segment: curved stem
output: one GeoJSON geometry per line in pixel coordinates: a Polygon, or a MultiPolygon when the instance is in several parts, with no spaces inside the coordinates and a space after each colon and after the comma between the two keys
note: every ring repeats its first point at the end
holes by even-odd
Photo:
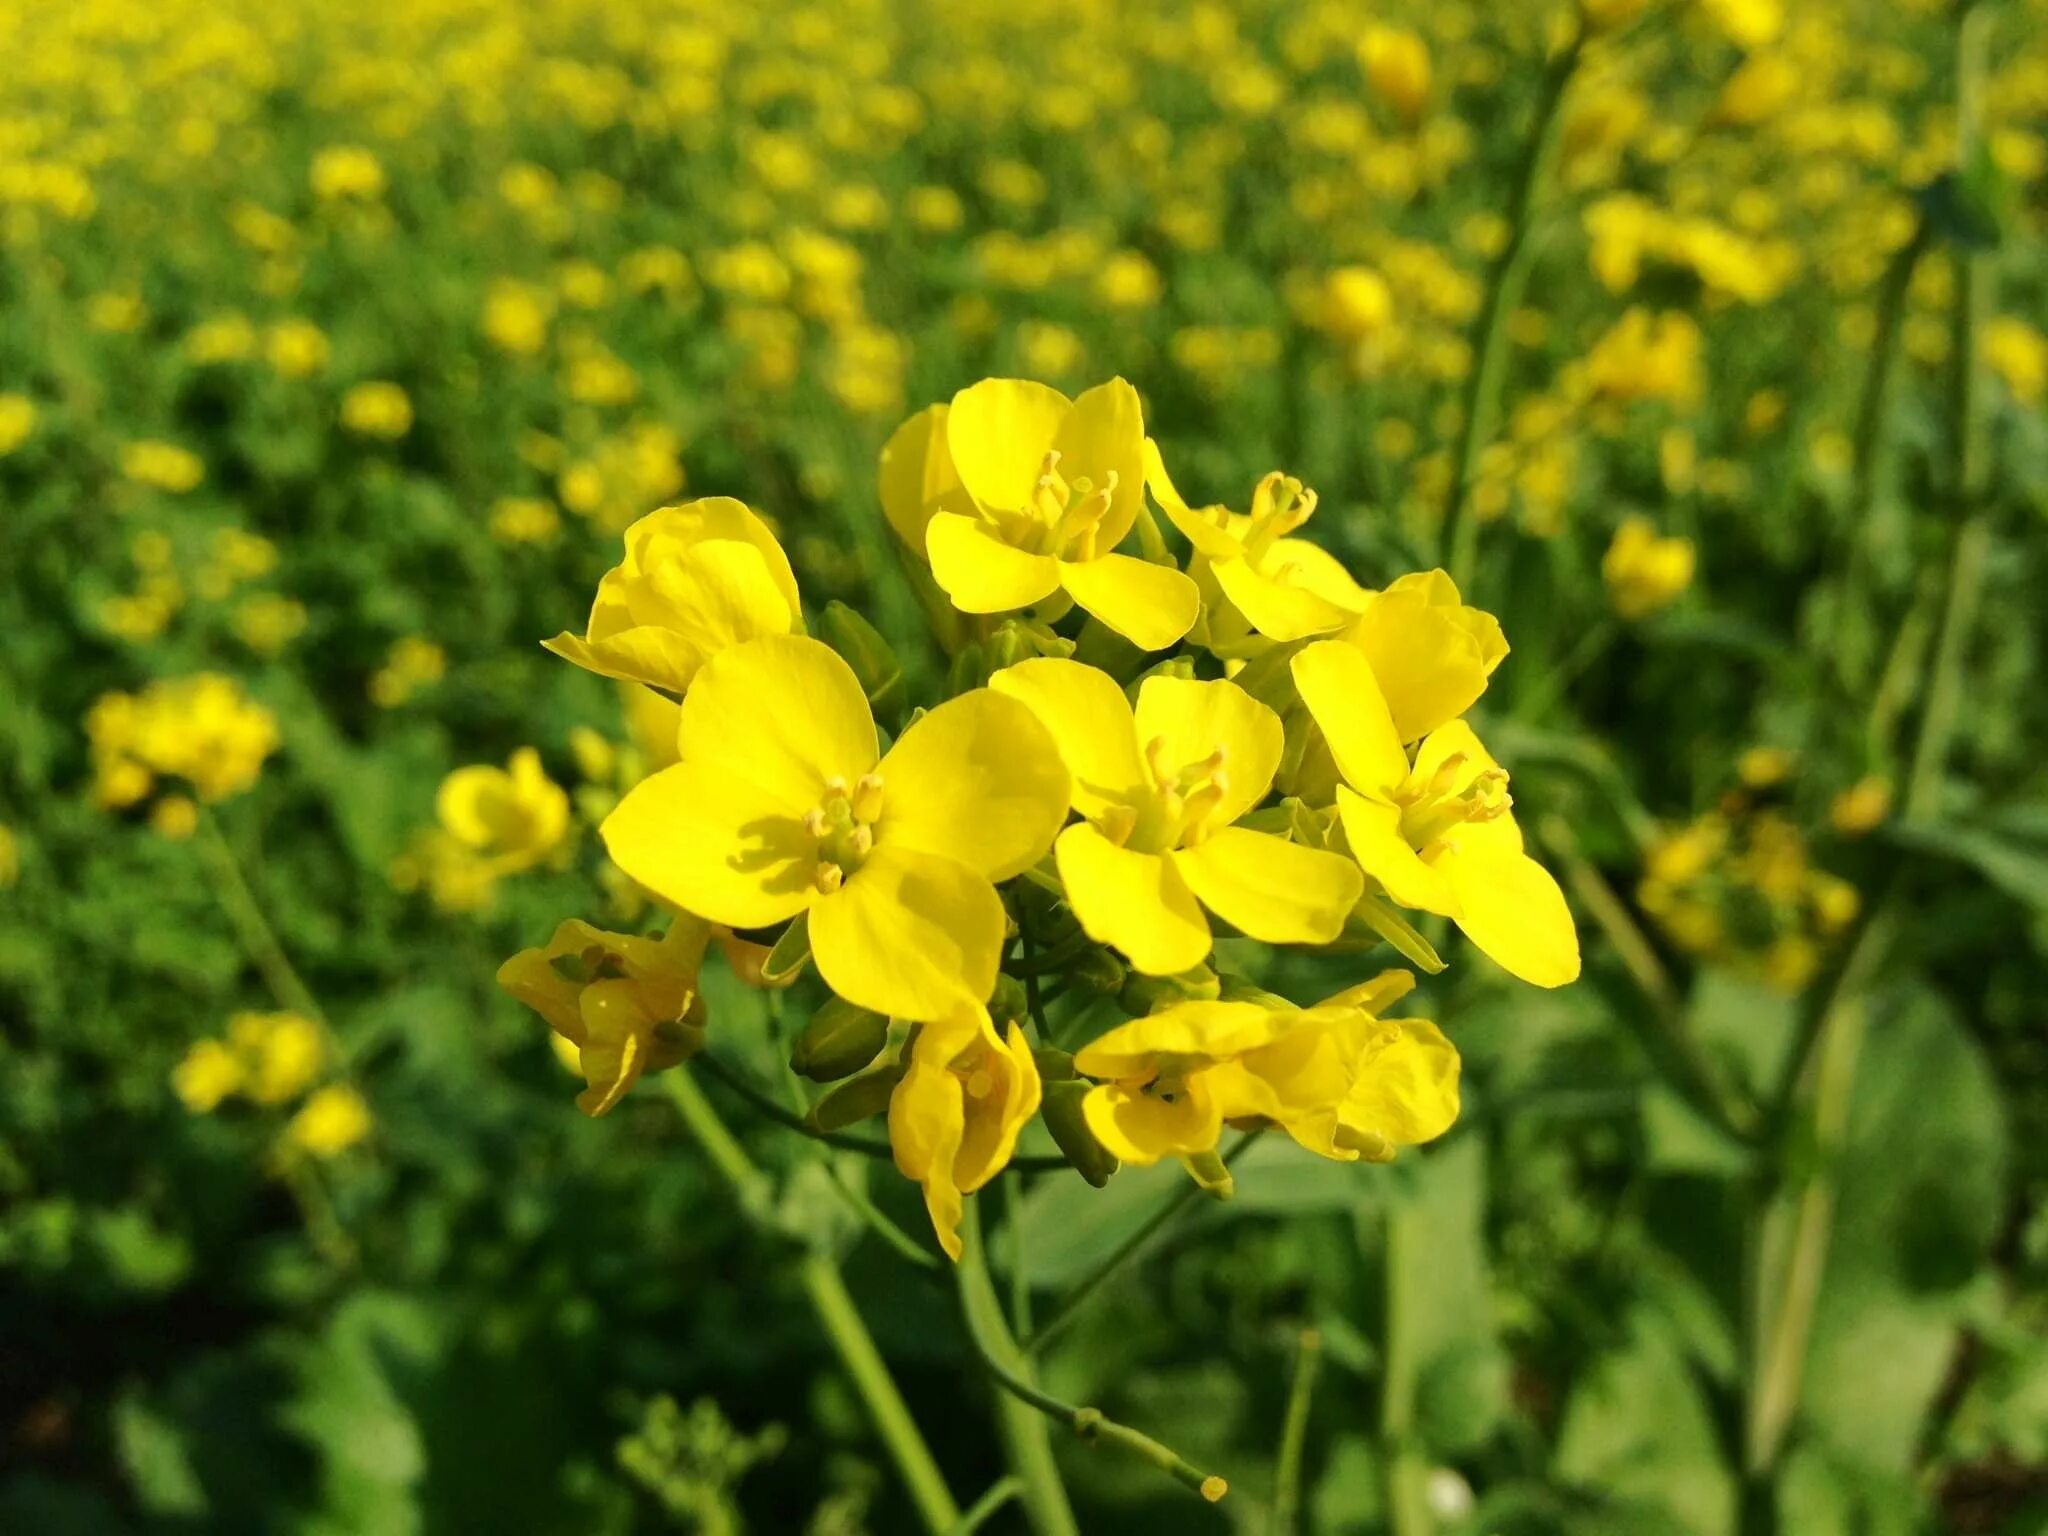
{"type": "Polygon", "coordinates": [[[989,1487],[963,1515],[952,1531],[951,1536],[972,1536],[1011,1500],[1017,1497],[1022,1487],[1015,1475],[1005,1475],[989,1487]]]}
{"type": "MultiPolygon", "coordinates": [[[[1192,1465],[1169,1447],[1091,1407],[1073,1405],[1040,1389],[1030,1375],[1031,1367],[1005,1326],[1002,1308],[986,1266],[975,1203],[969,1202],[961,1224],[963,1255],[958,1269],[963,1312],[969,1337],[986,1372],[1008,1397],[1044,1416],[1035,1420],[1041,1436],[1047,1420],[1058,1420],[1083,1440],[1111,1445],[1163,1471],[1210,1502],[1220,1501],[1228,1491],[1227,1481],[1192,1465]]],[[[1040,1536],[1073,1530],[1071,1510],[1051,1462],[1049,1442],[1041,1466],[1035,1453],[1020,1463],[1013,1448],[1013,1466],[1025,1484],[1024,1498],[1040,1536]],[[1047,1468],[1057,1495],[1057,1512],[1051,1508],[1050,1491],[1040,1483],[1047,1468]],[[1052,1523],[1041,1523],[1038,1500],[1044,1498],[1052,1523]]]]}
{"type": "Polygon", "coordinates": [[[1293,1536],[1298,1522],[1303,1455],[1311,1401],[1320,1361],[1321,1339],[1318,1330],[1305,1327],[1299,1336],[1295,1364],[1276,1462],[1274,1499],[1268,1529],[1269,1536],[1293,1536]]]}
{"type": "MultiPolygon", "coordinates": [[[[933,1536],[948,1536],[962,1518],[934,1459],[843,1282],[836,1263],[824,1249],[807,1246],[799,1265],[799,1276],[814,1313],[853,1384],[889,1454],[926,1531],[933,1536]]],[[[743,1214],[753,1225],[776,1231],[768,1213],[773,1183],[753,1162],[721,1118],[687,1066],[661,1076],[668,1096],[684,1123],[733,1192],[743,1214]]]]}
{"type": "MultiPolygon", "coordinates": [[[[1201,1185],[1190,1182],[1143,1221],[1116,1248],[1057,1302],[1048,1316],[1021,1346],[1026,1356],[1035,1356],[1072,1321],[1082,1307],[1103,1284],[1120,1272],[1162,1228],[1184,1210],[1209,1196],[1201,1185]]],[[[1244,1153],[1261,1133],[1255,1130],[1242,1135],[1220,1159],[1226,1168],[1244,1153]]]]}

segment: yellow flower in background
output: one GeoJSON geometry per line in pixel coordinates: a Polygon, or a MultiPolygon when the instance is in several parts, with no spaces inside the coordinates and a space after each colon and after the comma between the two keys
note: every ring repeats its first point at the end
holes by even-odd
{"type": "Polygon", "coordinates": [[[224,1042],[216,1039],[204,1039],[194,1043],[173,1070],[171,1080],[173,1091],[190,1113],[209,1114],[228,1098],[240,1090],[247,1076],[243,1059],[224,1042]]]}
{"type": "Polygon", "coordinates": [[[1848,837],[1862,836],[1880,826],[1889,816],[1892,808],[1893,792],[1890,781],[1881,776],[1871,775],[1863,778],[1834,797],[1829,806],[1829,821],[1836,831],[1848,837]]]}
{"type": "Polygon", "coordinates": [[[624,560],[602,578],[583,637],[562,633],[544,644],[553,653],[600,675],[683,693],[706,661],[734,646],[759,637],[803,633],[799,592],[786,555],[766,525],[752,510],[733,498],[715,497],[653,511],[626,529],[624,560]]]}
{"type": "Polygon", "coordinates": [[[1281,760],[1284,733],[1278,715],[1233,683],[1154,676],[1142,682],[1135,710],[1113,678],[1079,662],[1043,657],[997,672],[991,688],[1020,700],[1044,723],[1072,775],[1072,804],[1083,820],[1061,832],[1054,851],[1073,911],[1090,937],[1119,949],[1139,971],[1162,976],[1188,970],[1209,955],[1213,939],[1205,908],[1251,937],[1274,943],[1324,944],[1337,938],[1363,886],[1357,869],[1343,856],[1294,844],[1275,834],[1233,825],[1263,800],[1281,760]]]}
{"type": "Polygon", "coordinates": [[[436,797],[436,814],[441,827],[463,846],[486,861],[494,874],[510,874],[534,867],[555,852],[567,834],[570,808],[567,792],[548,778],[535,748],[523,747],[514,752],[505,768],[476,764],[455,769],[443,780],[436,797]]]}
{"type": "Polygon", "coordinates": [[[1661,611],[1685,592],[1693,581],[1697,555],[1692,540],[1677,536],[1659,536],[1648,518],[1631,515],[1620,524],[1603,558],[1601,572],[1615,612],[1626,621],[1635,622],[1661,611]]]}
{"type": "Polygon", "coordinates": [[[2048,397],[2048,336],[2017,317],[2005,316],[1992,321],[1985,329],[1981,344],[1985,362],[1998,374],[2017,403],[2029,406],[2038,404],[2048,397]]]}
{"type": "Polygon", "coordinates": [[[613,933],[572,918],[560,924],[546,946],[524,950],[507,960],[496,975],[501,989],[542,1016],[558,1040],[573,1048],[573,1064],[587,1085],[576,1104],[593,1118],[612,1109],[645,1072],[663,1070],[684,1061],[702,1047],[707,1015],[697,981],[710,934],[707,923],[679,914],[661,940],[613,933]]]}
{"type": "Polygon", "coordinates": [[[244,1011],[230,1016],[226,1028],[226,1043],[243,1064],[241,1088],[254,1102],[275,1106],[297,1097],[321,1075],[327,1065],[328,1051],[325,1033],[317,1022],[293,1011],[265,1012],[244,1011]]]}
{"type": "Polygon", "coordinates": [[[561,530],[561,517],[552,503],[542,497],[500,497],[491,505],[489,526],[493,538],[506,544],[543,544],[553,541],[561,530]]]}
{"type": "Polygon", "coordinates": [[[182,348],[187,359],[199,367],[242,361],[254,355],[258,344],[257,330],[247,316],[239,313],[229,313],[206,319],[193,326],[185,335],[182,348]]]}
{"type": "Polygon", "coordinates": [[[1758,745],[1745,750],[1737,760],[1736,769],[1739,780],[1748,788],[1763,789],[1775,787],[1789,777],[1795,762],[1794,756],[1788,749],[1771,745],[1758,745]]]}
{"type": "Polygon", "coordinates": [[[1578,941],[1569,910],[1554,879],[1524,851],[1522,835],[1511,814],[1508,778],[1463,721],[1448,722],[1424,737],[1411,764],[1371,666],[1359,650],[1338,640],[1313,644],[1291,660],[1294,683],[1327,742],[1343,780],[1335,792],[1339,815],[1352,855],[1398,905],[1450,917],[1477,946],[1510,973],[1539,986],[1557,987],[1576,979],[1580,966],[1578,941]]]}
{"type": "Polygon", "coordinates": [[[642,887],[683,909],[736,929],[763,928],[807,913],[811,951],[825,982],[844,1000],[912,1021],[951,1019],[990,996],[1005,940],[1006,916],[994,886],[1042,859],[1066,813],[1070,785],[1057,748],[1029,709],[992,689],[974,689],[920,716],[882,757],[866,698],[851,668],[823,643],[800,636],[774,636],[726,649],[703,666],[683,701],[678,738],[681,761],[637,785],[603,823],[601,833],[613,860],[642,887]]]}
{"type": "Polygon", "coordinates": [[[1360,342],[1381,337],[1394,322],[1395,304],[1392,290],[1382,275],[1371,267],[1355,265],[1336,268],[1326,275],[1321,293],[1320,314],[1322,325],[1333,334],[1347,341],[1360,342]]]}
{"type": "Polygon", "coordinates": [[[198,830],[198,807],[189,797],[181,795],[166,795],[152,807],[149,820],[153,831],[170,841],[179,842],[189,840],[198,830]]]}
{"type": "Polygon", "coordinates": [[[121,450],[120,463],[122,474],[128,479],[161,491],[175,494],[187,492],[197,487],[205,477],[205,464],[195,453],[174,444],[154,438],[130,442],[121,450]]]}
{"type": "Polygon", "coordinates": [[[1289,536],[1308,521],[1317,506],[1316,494],[1291,477],[1273,471],[1257,483],[1249,516],[1235,513],[1220,505],[1191,509],[1172,484],[1155,443],[1145,442],[1145,478],[1154,498],[1194,549],[1196,578],[1202,585],[1206,610],[1197,638],[1220,655],[1245,655],[1264,648],[1262,641],[1290,642],[1335,631],[1350,623],[1366,606],[1368,595],[1333,556],[1306,540],[1289,536]]]}
{"type": "Polygon", "coordinates": [[[1421,118],[1429,102],[1432,74],[1429,50],[1423,39],[1412,32],[1380,24],[1369,25],[1358,46],[1359,61],[1373,93],[1388,105],[1402,122],[1412,125],[1421,118]]]}
{"type": "Polygon", "coordinates": [[[368,381],[351,387],[343,397],[340,409],[341,423],[347,430],[361,436],[392,440],[404,437],[411,427],[414,419],[411,401],[402,386],[388,381],[368,381]]]}
{"type": "Polygon", "coordinates": [[[269,326],[265,339],[265,356],[272,369],[283,378],[298,379],[309,377],[323,370],[328,364],[330,345],[325,333],[309,320],[293,318],[269,326]]]}
{"type": "Polygon", "coordinates": [[[309,170],[309,181],[315,195],[324,200],[369,200],[381,197],[385,189],[385,174],[379,161],[371,151],[359,145],[336,145],[324,148],[315,155],[309,170]]]}
{"type": "Polygon", "coordinates": [[[394,708],[403,704],[420,690],[440,681],[446,675],[447,655],[438,643],[421,636],[404,636],[393,643],[382,666],[373,673],[368,682],[368,697],[381,708],[394,708]]]}
{"type": "Polygon", "coordinates": [[[0,822],[0,890],[12,889],[19,881],[21,867],[19,842],[12,828],[0,822]]]}
{"type": "Polygon", "coordinates": [[[309,1097],[287,1125],[283,1136],[286,1146],[322,1160],[334,1158],[365,1140],[374,1126],[367,1103],[354,1088],[338,1083],[325,1086],[309,1097]]]}
{"type": "Polygon", "coordinates": [[[1784,18],[1781,0],[1701,0],[1702,7],[1729,40],[1745,50],[1755,50],[1776,41],[1783,27],[1784,18]]]}
{"type": "Polygon", "coordinates": [[[959,392],[949,405],[930,407],[900,426],[883,451],[879,483],[884,508],[898,533],[929,560],[934,578],[959,610],[990,615],[1032,607],[1060,593],[1143,650],[1164,649],[1189,632],[1200,610],[1196,585],[1178,570],[1115,552],[1142,510],[1143,424],[1137,392],[1122,378],[1086,391],[1074,401],[1048,386],[1023,380],[991,379],[959,392]]]}
{"type": "Polygon", "coordinates": [[[487,339],[501,351],[528,358],[544,350],[553,313],[552,296],[538,287],[510,279],[495,280],[486,293],[482,318],[482,328],[487,339]]]}
{"type": "Polygon", "coordinates": [[[0,458],[4,458],[20,447],[34,431],[37,415],[34,403],[28,396],[17,392],[0,392],[0,458]]]}
{"type": "Polygon", "coordinates": [[[960,1020],[924,1025],[911,1048],[908,1067],[890,1096],[888,1115],[889,1136],[898,1170],[922,1186],[926,1207],[942,1249],[956,1262],[963,1252],[958,1230],[964,1196],[983,1188],[1010,1160],[1020,1131],[1040,1106],[1042,1083],[1029,1043],[1016,1022],[1001,1036],[984,1011],[972,1010],[960,1020]]]}
{"type": "Polygon", "coordinates": [[[1691,316],[1675,311],[1656,313],[1640,306],[1630,309],[1592,348],[1586,360],[1587,381],[1597,397],[1622,404],[1657,400],[1682,408],[1696,404],[1703,389],[1703,335],[1691,316]]]}
{"type": "Polygon", "coordinates": [[[97,700],[85,721],[96,770],[96,797],[101,805],[116,808],[134,804],[148,794],[155,776],[177,776],[189,783],[202,801],[217,802],[254,785],[265,759],[280,745],[276,722],[268,710],[248,698],[236,681],[219,673],[156,681],[140,694],[110,693],[97,700]]]}

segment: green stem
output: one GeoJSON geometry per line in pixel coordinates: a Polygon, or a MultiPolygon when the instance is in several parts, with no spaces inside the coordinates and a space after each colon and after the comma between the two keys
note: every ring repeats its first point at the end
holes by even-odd
{"type": "Polygon", "coordinates": [[[324,1025],[324,1016],[319,1004],[294,967],[246,879],[239,862],[210,808],[199,805],[196,843],[213,876],[215,895],[236,930],[245,952],[258,969],[279,1005],[324,1025]]]}
{"type": "Polygon", "coordinates": [[[1303,1458],[1310,1407],[1320,1361],[1321,1339],[1318,1331],[1308,1327],[1301,1332],[1276,1461],[1274,1498],[1268,1528],[1269,1536],[1294,1536],[1298,1521],[1303,1458]]]}
{"type": "MultiPolygon", "coordinates": [[[[1034,1357],[1074,1320],[1083,1306],[1103,1284],[1122,1271],[1160,1230],[1184,1210],[1210,1197],[1200,1184],[1190,1183],[1161,1205],[1056,1303],[1047,1317],[1023,1344],[1023,1353],[1034,1357]]],[[[1225,1167],[1235,1162],[1261,1134],[1255,1130],[1242,1135],[1220,1159],[1225,1167]]]]}
{"type": "Polygon", "coordinates": [[[963,1515],[950,1536],[972,1536],[1011,1500],[1019,1495],[1022,1487],[1017,1478],[1007,1474],[989,1487],[963,1515]]]}
{"type": "Polygon", "coordinates": [[[940,1257],[922,1245],[884,1212],[861,1190],[848,1180],[832,1159],[821,1159],[835,1188],[872,1231],[902,1258],[921,1269],[935,1273],[942,1272],[945,1266],[940,1257]]]}
{"type": "MultiPolygon", "coordinates": [[[[960,1293],[969,1337],[989,1376],[1015,1404],[1036,1410],[1036,1425],[1041,1437],[1048,1419],[1061,1422],[1082,1440],[1112,1446],[1159,1469],[1212,1503],[1223,1499],[1229,1487],[1224,1479],[1194,1466],[1172,1449],[1137,1430],[1108,1417],[1098,1407],[1073,1405],[1041,1389],[1033,1378],[1030,1363],[1005,1326],[1002,1309],[984,1259],[978,1217],[971,1201],[961,1225],[963,1253],[959,1267],[960,1293]]],[[[1013,1468],[1025,1483],[1024,1500],[1041,1535],[1048,1529],[1039,1523],[1033,1498],[1049,1491],[1034,1487],[1033,1457],[1019,1464],[1013,1448],[1013,1468]]],[[[1054,1467],[1051,1471],[1052,1485],[1058,1489],[1058,1513],[1071,1523],[1072,1517],[1054,1467]]],[[[1046,1440],[1044,1465],[1051,1469],[1050,1446],[1046,1440]]],[[[1072,1527],[1055,1523],[1050,1529],[1065,1530],[1072,1527]]]]}
{"type": "Polygon", "coordinates": [[[1525,720],[1539,718],[1557,704],[1569,688],[1608,647],[1619,632],[1619,625],[1610,617],[1603,617],[1588,627],[1568,652],[1540,678],[1514,706],[1512,712],[1514,718],[1525,720]]]}
{"type": "Polygon", "coordinates": [[[1453,483],[1443,530],[1450,574],[1461,588],[1469,584],[1476,556],[1477,530],[1469,502],[1481,458],[1496,432],[1505,384],[1508,353],[1507,321],[1523,300],[1534,252],[1532,239],[1534,216],[1554,159],[1560,110],[1580,60],[1584,37],[1576,36],[1546,67],[1510,201],[1508,240],[1492,270],[1475,330],[1474,365],[1468,384],[1453,483]]]}
{"type": "Polygon", "coordinates": [[[1388,1200],[1384,1222],[1384,1355],[1380,1422],[1382,1450],[1385,1459],[1389,1521],[1394,1536],[1431,1536],[1433,1525],[1427,1498],[1427,1465],[1414,1436],[1414,1415],[1418,1362],[1415,1355],[1413,1315],[1417,1303],[1415,1266],[1423,1260],[1417,1251],[1408,1204],[1397,1192],[1388,1200]]]}
{"type": "MultiPolygon", "coordinates": [[[[858,1393],[901,1478],[924,1529],[934,1536],[945,1536],[957,1526],[961,1516],[934,1459],[842,1280],[836,1263],[823,1248],[805,1247],[798,1274],[816,1317],[858,1393]]],[[[661,1075],[667,1094],[687,1127],[732,1190],[744,1216],[766,1230],[776,1230],[768,1213],[773,1194],[771,1181],[750,1159],[687,1067],[661,1075]]]]}

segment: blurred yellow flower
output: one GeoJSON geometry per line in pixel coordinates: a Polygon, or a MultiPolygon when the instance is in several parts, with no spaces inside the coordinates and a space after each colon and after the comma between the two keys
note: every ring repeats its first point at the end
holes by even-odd
{"type": "Polygon", "coordinates": [[[226,1042],[243,1064],[242,1090],[257,1104],[278,1105],[298,1097],[324,1072],[329,1054],[324,1031],[316,1021],[294,1011],[259,1012],[247,1011],[231,1015],[226,1024],[226,1042]]]}
{"type": "Polygon", "coordinates": [[[190,1113],[209,1114],[243,1086],[246,1074],[243,1060],[221,1040],[204,1039],[194,1043],[173,1070],[171,1080],[173,1091],[190,1113]]]}
{"type": "Polygon", "coordinates": [[[2026,406],[2039,405],[2048,394],[2048,337],[2025,321],[2013,316],[2003,316],[1986,325],[1981,344],[1985,360],[2004,382],[2015,401],[2026,406]]]}
{"type": "Polygon", "coordinates": [[[552,303],[542,291],[528,284],[509,279],[497,279],[486,292],[482,321],[483,332],[493,346],[517,356],[534,356],[545,347],[552,314],[552,303]]]}
{"type": "Polygon", "coordinates": [[[335,1157],[367,1139],[374,1125],[367,1103],[355,1089],[339,1082],[320,1088],[308,1098],[286,1126],[283,1139],[289,1147],[323,1160],[335,1157]]]}
{"type": "Polygon", "coordinates": [[[520,496],[499,498],[491,507],[489,527],[494,540],[511,544],[551,542],[560,531],[561,519],[553,504],[544,498],[520,496]]]}
{"type": "Polygon", "coordinates": [[[370,676],[367,692],[373,703],[382,708],[395,708],[404,703],[420,690],[441,680],[446,671],[446,654],[440,644],[420,636],[405,636],[393,643],[382,666],[370,676]]]}
{"type": "Polygon", "coordinates": [[[314,156],[309,171],[309,182],[316,196],[324,200],[369,200],[382,196],[385,188],[385,175],[382,165],[371,151],[359,145],[334,145],[322,149],[314,156]]]}
{"type": "Polygon", "coordinates": [[[413,423],[413,407],[405,390],[397,384],[387,381],[367,381],[351,387],[343,397],[340,409],[341,425],[356,435],[396,441],[406,435],[413,423]]]}
{"type": "Polygon", "coordinates": [[[11,827],[0,822],[0,890],[11,889],[18,883],[21,868],[19,842],[11,827]]]}
{"type": "Polygon", "coordinates": [[[1429,101],[1432,76],[1430,54],[1425,40],[1411,32],[1377,23],[1368,26],[1358,46],[1360,62],[1371,90],[1405,123],[1412,124],[1420,119],[1429,101]]]}
{"type": "Polygon", "coordinates": [[[167,795],[158,800],[151,810],[150,823],[152,829],[167,840],[178,842],[187,841],[198,829],[198,807],[189,797],[182,795],[167,795]]]}
{"type": "Polygon", "coordinates": [[[14,392],[0,393],[0,459],[16,451],[34,430],[38,414],[34,404],[26,395],[14,392]]]}
{"type": "Polygon", "coordinates": [[[1847,837],[1862,836],[1880,826],[1890,815],[1894,792],[1888,779],[1870,774],[1835,796],[1830,803],[1829,820],[1836,831],[1847,837]]]}
{"type": "Polygon", "coordinates": [[[265,355],[272,369],[282,377],[289,379],[305,378],[324,370],[329,359],[330,347],[325,333],[311,321],[294,318],[275,323],[269,327],[265,340],[265,355]]]}
{"type": "Polygon", "coordinates": [[[1649,519],[1634,514],[1622,521],[1602,559],[1601,572],[1615,613],[1628,622],[1641,621],[1668,606],[1691,586],[1696,566],[1696,551],[1690,538],[1658,535],[1649,519]]]}
{"type": "Polygon", "coordinates": [[[205,464],[196,454],[175,444],[155,439],[145,439],[128,443],[121,451],[120,464],[123,475],[133,481],[168,493],[182,493],[192,490],[204,480],[205,464]]]}
{"type": "Polygon", "coordinates": [[[486,862],[495,875],[515,873],[542,863],[560,847],[569,827],[569,796],[545,774],[537,750],[525,746],[514,752],[504,769],[489,765],[470,765],[456,769],[443,780],[436,797],[436,816],[443,830],[486,862]]]}

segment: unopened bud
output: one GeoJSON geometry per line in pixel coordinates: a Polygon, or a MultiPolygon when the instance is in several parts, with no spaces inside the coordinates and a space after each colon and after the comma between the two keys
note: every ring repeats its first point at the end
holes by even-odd
{"type": "Polygon", "coordinates": [[[1044,1082],[1040,1115],[1063,1156],[1088,1183],[1097,1188],[1103,1187],[1120,1166],[1119,1160],[1098,1141],[1087,1126],[1082,1105],[1093,1086],[1083,1080],[1069,1079],[1044,1082]]]}
{"type": "Polygon", "coordinates": [[[998,976],[988,1004],[988,1010],[992,1019],[1001,1024],[1024,1020],[1029,1016],[1028,994],[1024,985],[1018,978],[1005,973],[998,976]]]}
{"type": "Polygon", "coordinates": [[[1113,995],[1123,987],[1128,975],[1126,967],[1109,951],[1098,947],[1086,950],[1067,966],[1067,973],[1074,985],[1103,996],[1113,995]]]}
{"type": "Polygon", "coordinates": [[[907,1070],[902,1066],[892,1065],[850,1078],[830,1090],[812,1107],[808,1118],[818,1130],[837,1131],[887,1111],[894,1089],[907,1070]]]}
{"type": "Polygon", "coordinates": [[[886,1044],[889,1025],[886,1016],[833,997],[816,1011],[793,1045],[789,1064],[797,1073],[818,1083],[836,1082],[870,1066],[886,1044]]]}
{"type": "Polygon", "coordinates": [[[860,614],[842,601],[829,601],[819,617],[819,635],[850,665],[876,715],[889,716],[900,710],[905,690],[902,666],[888,641],[860,614]]]}
{"type": "Polygon", "coordinates": [[[1203,963],[1175,976],[1158,977],[1131,973],[1119,994],[1120,1005],[1132,1016],[1144,1016],[1165,1007],[1193,1000],[1213,1000],[1219,996],[1220,985],[1216,974],[1203,963]]]}

